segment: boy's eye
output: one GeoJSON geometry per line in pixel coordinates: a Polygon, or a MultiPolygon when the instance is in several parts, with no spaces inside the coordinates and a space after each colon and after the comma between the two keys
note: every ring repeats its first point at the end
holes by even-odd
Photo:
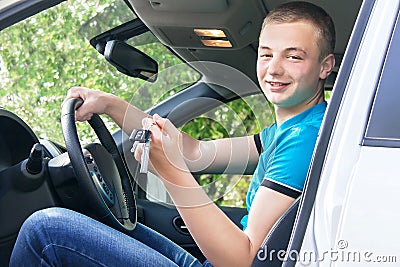
{"type": "Polygon", "coordinates": [[[295,55],[291,55],[287,57],[290,59],[295,60],[299,60],[303,59],[299,56],[295,55]]]}
{"type": "Polygon", "coordinates": [[[273,56],[270,54],[260,54],[260,57],[269,58],[273,56]]]}

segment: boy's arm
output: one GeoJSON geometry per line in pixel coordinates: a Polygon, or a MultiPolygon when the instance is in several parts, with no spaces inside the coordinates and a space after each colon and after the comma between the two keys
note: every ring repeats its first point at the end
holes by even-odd
{"type": "Polygon", "coordinates": [[[222,266],[250,266],[260,247],[264,239],[274,224],[295,199],[266,187],[262,186],[258,189],[249,215],[247,228],[244,232],[235,225],[208,197],[202,188],[198,185],[189,172],[176,169],[173,171],[168,169],[168,174],[160,175],[168,180],[163,181],[188,229],[198,245],[206,257],[215,267],[222,266]]]}
{"type": "Polygon", "coordinates": [[[259,155],[255,144],[253,136],[249,136],[219,139],[207,141],[199,141],[190,136],[185,133],[182,133],[182,139],[185,161],[190,171],[193,172],[205,171],[209,173],[223,173],[240,174],[247,173],[254,170],[258,162],[259,155]]]}
{"type": "MultiPolygon", "coordinates": [[[[193,172],[206,171],[212,173],[243,173],[245,169],[253,170],[258,162],[258,153],[252,136],[247,137],[231,138],[207,141],[200,141],[183,132],[183,152],[189,169],[193,172]]],[[[142,128],[142,119],[151,117],[148,114],[130,104],[124,100],[114,95],[102,91],[94,90],[82,87],[73,87],[68,91],[67,98],[81,98],[85,101],[82,106],[76,111],[76,119],[79,121],[89,120],[92,113],[103,114],[107,114],[126,134],[130,135],[134,129],[138,129],[142,128]]]]}

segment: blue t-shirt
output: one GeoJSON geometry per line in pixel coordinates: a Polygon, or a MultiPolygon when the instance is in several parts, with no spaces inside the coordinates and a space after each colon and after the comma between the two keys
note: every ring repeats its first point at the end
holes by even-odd
{"type": "MultiPolygon", "coordinates": [[[[274,124],[264,130],[259,134],[262,145],[262,150],[257,167],[253,175],[246,198],[247,210],[250,210],[254,197],[260,185],[265,186],[279,192],[295,198],[301,194],[307,174],[319,130],[327,104],[323,102],[308,109],[284,122],[279,126],[274,124]]],[[[241,222],[244,230],[247,226],[247,222],[248,218],[247,215],[242,218],[241,222]]]]}

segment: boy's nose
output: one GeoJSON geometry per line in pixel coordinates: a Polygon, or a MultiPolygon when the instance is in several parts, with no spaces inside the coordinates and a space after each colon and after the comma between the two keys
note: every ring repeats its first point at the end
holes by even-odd
{"type": "Polygon", "coordinates": [[[277,58],[278,57],[274,57],[268,62],[267,69],[268,74],[273,76],[282,75],[283,71],[283,69],[281,59],[277,58]]]}

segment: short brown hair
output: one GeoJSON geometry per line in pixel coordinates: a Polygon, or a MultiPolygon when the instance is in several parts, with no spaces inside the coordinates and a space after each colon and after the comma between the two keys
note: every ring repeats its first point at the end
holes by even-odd
{"type": "Polygon", "coordinates": [[[291,2],[283,4],[270,11],[264,20],[262,27],[262,31],[267,24],[282,23],[288,23],[302,21],[306,21],[312,23],[318,32],[318,44],[320,51],[320,60],[321,60],[328,55],[334,52],[336,38],[335,37],[335,27],[332,19],[326,11],[320,7],[308,2],[296,1],[298,2],[291,2]]]}

